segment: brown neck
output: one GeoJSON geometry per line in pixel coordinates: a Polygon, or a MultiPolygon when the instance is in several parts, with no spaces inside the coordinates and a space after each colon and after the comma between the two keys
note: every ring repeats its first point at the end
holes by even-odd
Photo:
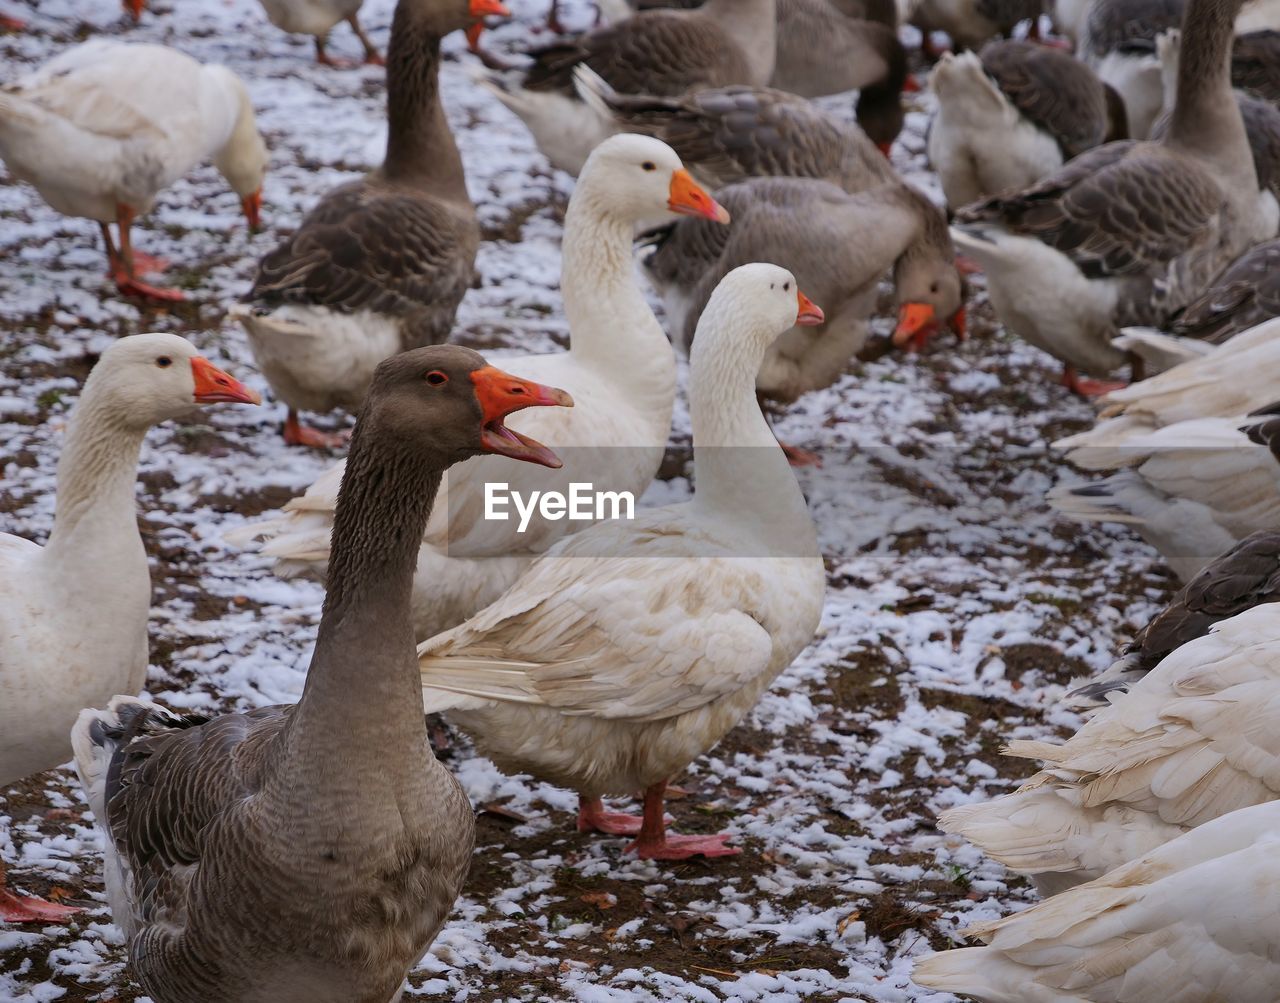
{"type": "Polygon", "coordinates": [[[1223,148],[1247,146],[1243,126],[1235,106],[1230,77],[1230,59],[1234,20],[1242,4],[1242,0],[1189,0],[1184,17],[1176,100],[1168,134],[1169,143],[1210,153],[1224,153],[1223,148]]]}
{"type": "Polygon", "coordinates": [[[420,10],[423,5],[401,0],[395,10],[387,58],[387,105],[389,129],[386,155],[382,171],[383,178],[391,182],[431,188],[439,195],[465,201],[467,196],[463,166],[440,99],[439,72],[441,38],[452,29],[443,29],[420,10]]]}

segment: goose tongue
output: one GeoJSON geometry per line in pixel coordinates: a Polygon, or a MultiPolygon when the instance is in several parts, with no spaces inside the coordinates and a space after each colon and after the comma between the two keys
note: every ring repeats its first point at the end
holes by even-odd
{"type": "Polygon", "coordinates": [[[548,447],[505,426],[503,419],[510,414],[528,407],[543,406],[573,407],[572,397],[565,391],[518,378],[491,366],[486,366],[472,372],[471,376],[482,413],[481,445],[484,451],[556,468],[562,467],[562,461],[548,447]]]}

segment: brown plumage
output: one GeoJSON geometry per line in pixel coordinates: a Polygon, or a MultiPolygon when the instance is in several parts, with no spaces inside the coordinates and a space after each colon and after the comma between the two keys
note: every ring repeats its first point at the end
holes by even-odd
{"type": "Polygon", "coordinates": [[[1275,104],[1280,102],[1280,31],[1266,30],[1237,36],[1233,43],[1231,76],[1233,85],[1261,99],[1275,104]]]}
{"type": "Polygon", "coordinates": [[[379,365],[356,428],[336,509],[325,605],[303,695],[296,706],[275,706],[215,718],[181,718],[133,697],[116,697],[107,711],[84,711],[72,734],[76,765],[107,844],[107,887],[114,920],[126,931],[133,973],[152,998],[173,1003],[388,1003],[441,927],[467,873],[475,833],[471,807],[460,785],[431,755],[421,707],[408,600],[417,550],[445,468],[492,448],[487,436],[495,420],[523,405],[564,401],[544,388],[496,373],[497,388],[482,401],[481,369],[496,374],[475,351],[441,345],[399,355],[379,365]],[[518,403],[510,386],[524,387],[518,403]]]}
{"type": "Polygon", "coordinates": [[[1238,334],[1274,317],[1280,316],[1280,240],[1275,240],[1252,247],[1218,277],[1200,297],[1190,303],[1177,317],[1171,327],[1171,333],[1219,344],[1238,334]]]}

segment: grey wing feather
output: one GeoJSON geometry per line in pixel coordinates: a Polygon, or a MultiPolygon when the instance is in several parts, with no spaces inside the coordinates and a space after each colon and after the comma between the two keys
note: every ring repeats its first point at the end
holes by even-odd
{"type": "Polygon", "coordinates": [[[1207,290],[1184,309],[1172,326],[1172,333],[1180,336],[1197,338],[1218,344],[1273,317],[1280,316],[1280,239],[1254,246],[1234,262],[1207,290]]]}
{"type": "Polygon", "coordinates": [[[1264,100],[1274,103],[1280,100],[1280,31],[1266,30],[1237,36],[1233,43],[1232,66],[1232,82],[1234,86],[1264,100]]]}

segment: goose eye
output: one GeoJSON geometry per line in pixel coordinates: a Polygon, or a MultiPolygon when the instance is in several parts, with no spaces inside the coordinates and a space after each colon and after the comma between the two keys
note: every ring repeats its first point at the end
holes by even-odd
{"type": "Polygon", "coordinates": [[[930,285],[930,292],[936,294],[939,290],[939,285],[936,281],[930,285]]]}
{"type": "Polygon", "coordinates": [[[646,161],[641,165],[643,170],[647,172],[651,172],[656,170],[656,164],[651,161],[646,161]]]}
{"type": "Polygon", "coordinates": [[[172,365],[172,359],[167,356],[161,356],[156,359],[156,365],[160,368],[166,368],[172,365]]]}
{"type": "Polygon", "coordinates": [[[442,385],[448,382],[449,376],[440,370],[434,370],[427,373],[425,377],[426,382],[431,385],[436,386],[442,385]]]}
{"type": "Polygon", "coordinates": [[[784,291],[789,291],[790,289],[790,282],[786,282],[783,287],[784,291]]]}

